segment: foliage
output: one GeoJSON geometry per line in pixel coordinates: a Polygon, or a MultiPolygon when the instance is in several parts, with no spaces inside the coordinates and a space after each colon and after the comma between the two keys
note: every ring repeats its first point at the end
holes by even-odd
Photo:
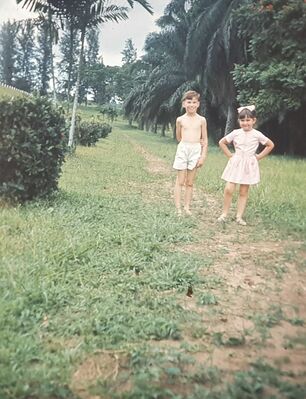
{"type": "Polygon", "coordinates": [[[123,64],[131,64],[135,62],[137,58],[137,51],[131,38],[130,38],[125,41],[125,46],[121,53],[122,55],[122,60],[123,64]]]}
{"type": "Polygon", "coordinates": [[[100,113],[104,116],[102,117],[106,117],[109,121],[113,122],[118,116],[118,113],[115,107],[110,105],[106,105],[102,107],[101,106],[100,113]]]}
{"type": "Polygon", "coordinates": [[[37,72],[36,68],[35,55],[35,28],[33,23],[30,19],[23,22],[19,22],[19,31],[17,37],[17,45],[16,70],[15,87],[25,91],[31,92],[35,87],[35,80],[37,72]]]}
{"type": "Polygon", "coordinates": [[[134,78],[134,89],[126,100],[125,105],[125,112],[129,119],[140,121],[140,127],[162,125],[162,133],[169,122],[174,128],[174,121],[181,112],[181,100],[183,92],[189,89],[194,89],[200,92],[202,96],[202,110],[208,118],[210,125],[210,131],[216,140],[222,134],[226,122],[225,130],[230,130],[236,123],[236,96],[233,80],[230,74],[235,62],[241,62],[244,58],[242,42],[237,36],[237,28],[232,19],[232,11],[241,5],[241,1],[236,0],[202,1],[191,2],[178,0],[172,0],[165,9],[164,15],[156,22],[161,29],[158,33],[149,34],[146,39],[143,72],[139,79],[134,78]]]}
{"type": "Polygon", "coordinates": [[[269,2],[269,8],[257,2],[253,5],[243,7],[237,14],[237,18],[240,28],[240,35],[244,38],[250,40],[249,47],[251,62],[246,65],[240,65],[235,68],[234,77],[239,90],[238,99],[242,104],[252,102],[256,103],[259,114],[264,118],[279,115],[285,115],[288,111],[300,109],[306,101],[306,45],[305,41],[306,29],[306,4],[301,0],[275,0],[269,2]]]}
{"type": "Polygon", "coordinates": [[[112,129],[110,125],[106,123],[93,122],[85,121],[81,121],[77,124],[76,129],[77,141],[84,146],[91,146],[95,144],[98,140],[102,138],[106,138],[112,129]]]}
{"type": "Polygon", "coordinates": [[[190,12],[186,11],[185,2],[174,0],[165,8],[165,15],[159,19],[157,23],[161,28],[160,32],[155,32],[148,35],[145,44],[145,54],[140,62],[135,63],[135,71],[133,74],[133,89],[125,100],[124,107],[125,114],[130,120],[135,120],[139,123],[139,127],[154,130],[156,133],[157,125],[161,125],[163,133],[168,124],[174,126],[176,117],[181,112],[181,98],[184,91],[190,88],[199,90],[199,83],[187,80],[184,68],[184,55],[187,37],[188,27],[191,22],[191,16],[190,12]]]}
{"type": "Polygon", "coordinates": [[[47,100],[40,98],[21,98],[9,100],[5,99],[0,101],[2,111],[0,119],[1,145],[0,149],[1,159],[0,175],[1,187],[0,195],[5,197],[20,201],[28,200],[37,197],[42,197],[56,189],[64,156],[65,147],[63,142],[63,138],[66,128],[65,121],[60,111],[54,108],[47,100]]]}
{"type": "Polygon", "coordinates": [[[2,24],[0,34],[0,74],[2,82],[8,85],[12,85],[15,72],[16,64],[17,51],[16,46],[16,38],[19,28],[19,24],[15,21],[11,22],[9,21],[2,24]]]}
{"type": "Polygon", "coordinates": [[[306,34],[306,3],[301,0],[272,0],[274,1],[253,2],[248,6],[243,7],[237,14],[236,18],[240,28],[240,36],[249,43],[248,51],[250,60],[246,65],[237,65],[233,73],[234,79],[239,91],[238,99],[241,104],[254,103],[256,104],[261,121],[278,121],[272,125],[266,126],[272,130],[273,137],[281,144],[280,150],[284,152],[306,155],[306,149],[302,147],[305,140],[305,128],[303,120],[306,103],[306,44],[305,40],[306,34]],[[279,132],[273,133],[273,129],[279,132]]]}
{"type": "Polygon", "coordinates": [[[59,47],[61,55],[61,59],[58,65],[59,71],[59,75],[58,77],[61,90],[65,94],[67,101],[70,101],[71,95],[71,90],[75,85],[77,77],[77,60],[79,56],[80,47],[79,44],[79,36],[77,30],[71,22],[67,21],[63,27],[63,31],[59,43],[59,47]]]}

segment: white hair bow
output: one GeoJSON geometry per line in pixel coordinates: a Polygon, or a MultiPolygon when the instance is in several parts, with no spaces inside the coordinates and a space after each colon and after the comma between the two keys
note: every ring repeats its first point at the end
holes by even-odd
{"type": "Polygon", "coordinates": [[[240,107],[237,109],[238,111],[239,114],[243,109],[247,109],[252,112],[255,110],[255,105],[247,105],[249,106],[244,106],[240,107]]]}

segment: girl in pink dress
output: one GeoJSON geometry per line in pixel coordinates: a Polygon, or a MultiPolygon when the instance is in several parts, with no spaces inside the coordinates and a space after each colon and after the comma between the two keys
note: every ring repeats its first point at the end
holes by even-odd
{"type": "Polygon", "coordinates": [[[222,177],[226,182],[224,193],[224,200],[223,211],[221,215],[218,219],[219,222],[225,222],[232,202],[232,197],[236,187],[236,183],[240,185],[236,217],[237,224],[246,225],[246,222],[242,219],[247,203],[249,186],[259,183],[260,177],[258,161],[270,153],[274,147],[273,142],[259,131],[253,128],[256,122],[255,105],[245,106],[238,108],[238,118],[240,129],[233,130],[231,133],[225,136],[219,141],[219,145],[225,154],[229,159],[228,163],[224,170],[222,177]],[[260,143],[266,147],[258,154],[255,154],[260,143]],[[234,155],[229,149],[228,144],[233,143],[235,151],[234,155]]]}

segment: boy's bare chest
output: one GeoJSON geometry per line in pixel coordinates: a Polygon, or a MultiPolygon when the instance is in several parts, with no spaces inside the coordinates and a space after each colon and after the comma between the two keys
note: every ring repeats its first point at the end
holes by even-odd
{"type": "Polygon", "coordinates": [[[197,132],[201,131],[201,119],[199,118],[188,118],[184,119],[183,119],[181,123],[182,129],[186,131],[192,131],[197,132]]]}

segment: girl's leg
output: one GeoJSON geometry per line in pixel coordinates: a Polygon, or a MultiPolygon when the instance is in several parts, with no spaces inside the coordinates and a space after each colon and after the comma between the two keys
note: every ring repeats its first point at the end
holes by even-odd
{"type": "Polygon", "coordinates": [[[246,206],[248,197],[249,185],[243,184],[241,184],[240,187],[239,191],[239,195],[237,207],[237,213],[236,217],[238,222],[241,221],[243,222],[240,224],[245,224],[245,223],[242,219],[246,206]]]}
{"type": "Polygon", "coordinates": [[[179,213],[177,214],[181,214],[181,197],[182,187],[184,186],[186,178],[186,170],[179,170],[177,173],[177,175],[174,192],[174,200],[177,212],[179,213]]]}
{"type": "Polygon", "coordinates": [[[193,186],[197,170],[196,166],[193,170],[187,170],[186,183],[185,182],[186,187],[185,192],[185,200],[184,209],[186,213],[186,214],[191,215],[190,206],[192,198],[193,190],[193,186]]]}
{"type": "Polygon", "coordinates": [[[221,222],[222,218],[224,220],[227,216],[231,205],[233,193],[234,193],[236,186],[236,184],[235,183],[227,182],[225,186],[224,193],[224,201],[222,214],[219,219],[220,219],[221,222]]]}

